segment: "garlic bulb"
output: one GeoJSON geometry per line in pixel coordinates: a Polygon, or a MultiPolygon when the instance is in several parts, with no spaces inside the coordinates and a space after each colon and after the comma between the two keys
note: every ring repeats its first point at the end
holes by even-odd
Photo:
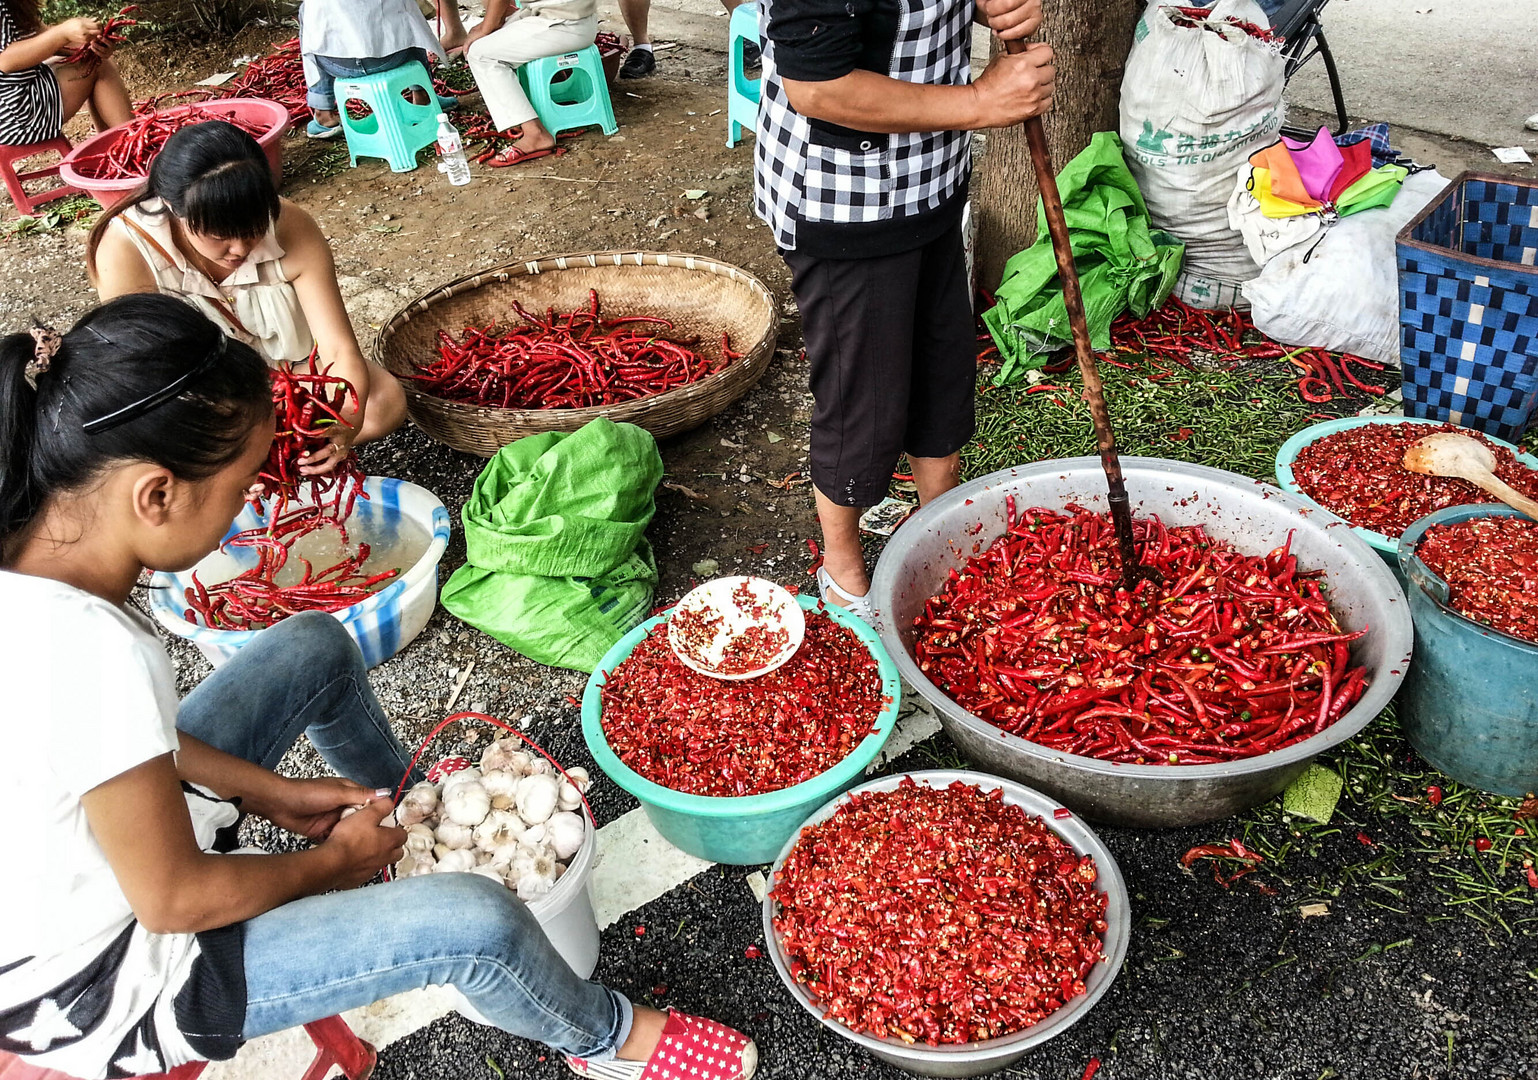
{"type": "Polygon", "coordinates": [[[553,814],[545,824],[545,835],[557,858],[563,860],[571,858],[581,847],[585,833],[584,821],[575,813],[562,811],[553,814]]]}
{"type": "Polygon", "coordinates": [[[553,773],[553,766],[548,760],[541,756],[529,755],[529,763],[526,770],[526,775],[547,775],[553,773]]]}
{"type": "Polygon", "coordinates": [[[474,840],[472,827],[459,824],[453,821],[444,821],[437,826],[434,834],[437,842],[451,849],[466,849],[472,846],[474,840]]]}
{"type": "Polygon", "coordinates": [[[486,877],[496,882],[500,885],[504,884],[501,871],[495,867],[489,864],[477,865],[471,872],[478,875],[486,877]]]}
{"type": "Polygon", "coordinates": [[[447,852],[437,863],[436,872],[463,872],[473,870],[476,866],[475,852],[468,849],[460,849],[447,852]]]}
{"type": "Polygon", "coordinates": [[[555,883],[555,861],[550,855],[540,855],[532,858],[524,873],[518,877],[517,890],[519,897],[527,902],[548,893],[555,883]]]}
{"type": "Polygon", "coordinates": [[[489,852],[494,852],[504,847],[515,846],[526,831],[524,824],[517,814],[509,810],[493,809],[474,830],[474,838],[477,848],[489,852]]]}
{"type": "Polygon", "coordinates": [[[456,824],[473,827],[483,821],[491,807],[489,795],[478,778],[457,783],[446,784],[443,799],[445,816],[456,824]]]}
{"type": "Polygon", "coordinates": [[[521,836],[519,842],[522,847],[528,850],[535,851],[548,847],[547,826],[544,822],[527,827],[525,831],[521,836]]]}
{"type": "Polygon", "coordinates": [[[440,788],[440,800],[452,788],[463,783],[481,781],[483,774],[478,768],[470,767],[453,773],[447,776],[443,781],[440,788]]]}
{"type": "Polygon", "coordinates": [[[530,756],[521,749],[522,743],[517,738],[505,737],[492,743],[483,754],[480,760],[480,768],[483,773],[495,771],[509,771],[520,777],[527,772],[530,756]]]}
{"type": "Polygon", "coordinates": [[[566,779],[577,787],[584,794],[590,789],[591,785],[590,775],[587,769],[577,766],[566,770],[566,779]]]}
{"type": "Polygon", "coordinates": [[[582,795],[580,789],[571,783],[563,780],[560,784],[556,803],[558,811],[573,811],[582,804],[582,795]]]}
{"type": "Polygon", "coordinates": [[[397,863],[393,873],[397,879],[418,876],[435,872],[436,862],[431,853],[415,854],[408,853],[397,863]]]}
{"type": "Polygon", "coordinates": [[[431,854],[436,843],[436,838],[433,830],[425,824],[418,823],[410,826],[406,829],[406,840],[404,846],[407,855],[418,856],[431,854]]]}
{"type": "Polygon", "coordinates": [[[481,784],[490,797],[490,801],[492,809],[506,809],[514,806],[516,787],[521,775],[508,770],[492,770],[484,773],[481,784]]]}
{"type": "Polygon", "coordinates": [[[560,787],[554,777],[546,773],[534,773],[521,779],[516,790],[516,806],[519,814],[525,822],[531,825],[546,821],[555,810],[560,787]]]}
{"type": "Polygon", "coordinates": [[[434,784],[425,781],[412,787],[402,799],[395,812],[397,822],[404,828],[425,821],[437,810],[439,803],[437,788],[434,784]]]}

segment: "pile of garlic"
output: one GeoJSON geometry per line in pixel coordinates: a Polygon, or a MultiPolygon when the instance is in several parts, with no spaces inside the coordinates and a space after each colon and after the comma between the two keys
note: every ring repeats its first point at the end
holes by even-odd
{"type": "Polygon", "coordinates": [[[448,776],[440,785],[426,780],[407,791],[394,813],[395,821],[407,831],[405,854],[394,870],[398,878],[438,872],[473,872],[503,883],[527,902],[546,894],[566,870],[569,861],[583,845],[586,830],[581,797],[591,784],[587,771],[579,767],[567,770],[568,779],[557,774],[547,759],[523,750],[518,739],[506,738],[494,742],[482,755],[478,768],[465,768],[448,776]]]}

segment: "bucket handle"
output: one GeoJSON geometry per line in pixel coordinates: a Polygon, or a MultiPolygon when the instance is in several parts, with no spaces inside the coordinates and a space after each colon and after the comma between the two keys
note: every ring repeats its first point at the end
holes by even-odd
{"type": "Polygon", "coordinates": [[[477,720],[496,726],[514,736],[544,757],[564,779],[568,781],[578,792],[584,809],[592,826],[596,829],[596,819],[581,788],[552,756],[525,734],[507,723],[485,714],[472,711],[462,711],[449,716],[439,723],[422,740],[396,790],[392,801],[398,805],[404,792],[412,771],[432,740],[449,725],[463,720],[477,720]]]}

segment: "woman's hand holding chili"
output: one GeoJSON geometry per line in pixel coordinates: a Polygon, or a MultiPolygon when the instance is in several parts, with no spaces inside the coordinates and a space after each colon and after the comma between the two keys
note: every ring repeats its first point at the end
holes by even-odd
{"type": "Polygon", "coordinates": [[[1055,87],[1055,72],[1052,49],[1047,44],[1027,44],[1025,50],[1016,54],[997,53],[973,85],[978,117],[975,128],[999,128],[1011,126],[1032,117],[1042,115],[1050,109],[1055,87]]]}
{"type": "Polygon", "coordinates": [[[76,17],[57,24],[53,31],[61,36],[61,44],[58,50],[61,54],[70,52],[91,45],[101,35],[101,24],[96,20],[85,17],[76,17]]]}

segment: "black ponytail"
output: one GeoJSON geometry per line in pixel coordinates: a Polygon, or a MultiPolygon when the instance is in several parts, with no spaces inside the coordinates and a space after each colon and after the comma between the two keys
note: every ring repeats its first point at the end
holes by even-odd
{"type": "Polygon", "coordinates": [[[224,337],[215,323],[180,299],[156,294],[135,294],[114,299],[83,316],[66,335],[46,371],[35,376],[35,390],[26,373],[37,346],[30,332],[0,337],[0,563],[4,563],[51,498],[79,489],[114,463],[150,461],[187,480],[202,480],[239,458],[253,427],[273,415],[268,367],[254,349],[224,337]],[[133,419],[91,435],[83,425],[149,397],[196,370],[179,394],[133,419]]]}

